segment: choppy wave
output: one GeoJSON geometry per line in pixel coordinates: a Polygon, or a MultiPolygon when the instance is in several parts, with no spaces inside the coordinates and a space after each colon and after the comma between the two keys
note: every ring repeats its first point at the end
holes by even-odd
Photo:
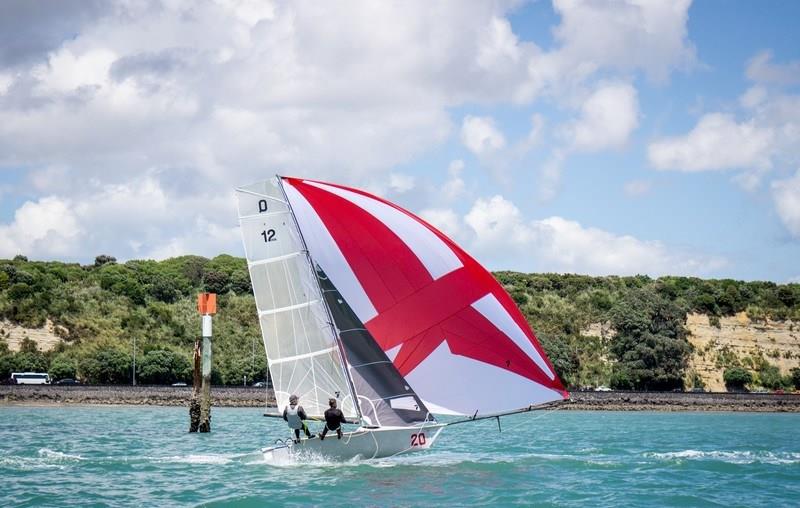
{"type": "Polygon", "coordinates": [[[703,451],[690,449],[675,452],[655,453],[647,453],[645,456],[658,459],[671,460],[712,460],[735,464],[751,464],[755,463],[774,464],[796,464],[800,463],[800,453],[794,452],[747,451],[723,451],[719,450],[703,451]]]}

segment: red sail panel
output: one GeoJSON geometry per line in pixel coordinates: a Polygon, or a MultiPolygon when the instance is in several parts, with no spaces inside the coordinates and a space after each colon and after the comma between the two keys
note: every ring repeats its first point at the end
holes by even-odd
{"type": "Polygon", "coordinates": [[[313,258],[328,275],[356,314],[422,399],[434,410],[464,414],[503,412],[564,398],[567,394],[529,325],[510,297],[490,273],[441,232],[409,212],[387,201],[359,190],[315,181],[285,178],[285,188],[313,258]]]}

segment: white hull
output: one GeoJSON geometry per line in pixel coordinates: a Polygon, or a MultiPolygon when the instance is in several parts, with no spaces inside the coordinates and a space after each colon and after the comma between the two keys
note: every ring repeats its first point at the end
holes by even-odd
{"type": "Polygon", "coordinates": [[[270,462],[297,459],[314,459],[318,458],[337,461],[358,460],[388,457],[427,449],[431,447],[446,424],[431,424],[418,427],[384,427],[373,429],[360,428],[352,432],[345,432],[340,440],[335,433],[328,433],[324,441],[317,438],[303,439],[298,443],[291,442],[262,449],[265,461],[270,462]]]}

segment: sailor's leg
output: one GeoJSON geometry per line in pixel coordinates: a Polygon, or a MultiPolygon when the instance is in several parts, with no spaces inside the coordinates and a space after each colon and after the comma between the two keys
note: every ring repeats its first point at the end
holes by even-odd
{"type": "Polygon", "coordinates": [[[299,442],[300,438],[300,430],[298,429],[294,429],[295,438],[295,442],[299,442]]]}
{"type": "Polygon", "coordinates": [[[324,440],[325,437],[328,431],[328,429],[326,425],[320,435],[320,440],[324,440]]]}
{"type": "Polygon", "coordinates": [[[302,422],[302,428],[307,438],[311,438],[312,436],[312,435],[309,430],[307,424],[304,422],[302,422]]]}
{"type": "Polygon", "coordinates": [[[341,425],[338,429],[337,427],[337,435],[338,439],[341,439],[342,437],[342,432],[341,425]]]}

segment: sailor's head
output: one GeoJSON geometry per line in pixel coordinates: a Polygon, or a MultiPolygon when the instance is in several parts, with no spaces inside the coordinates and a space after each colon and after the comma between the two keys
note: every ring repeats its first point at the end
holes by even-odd
{"type": "Polygon", "coordinates": [[[337,402],[335,398],[329,398],[329,406],[332,408],[336,408],[337,404],[337,402]]]}
{"type": "Polygon", "coordinates": [[[296,405],[298,402],[298,396],[293,394],[294,395],[290,395],[289,400],[290,404],[292,405],[296,405]]]}

